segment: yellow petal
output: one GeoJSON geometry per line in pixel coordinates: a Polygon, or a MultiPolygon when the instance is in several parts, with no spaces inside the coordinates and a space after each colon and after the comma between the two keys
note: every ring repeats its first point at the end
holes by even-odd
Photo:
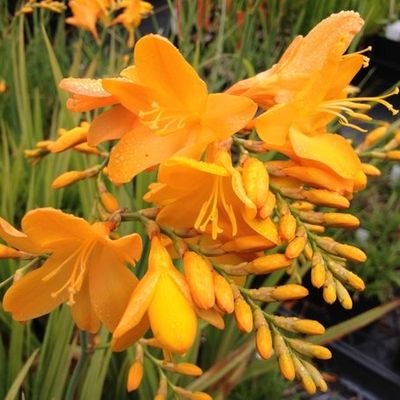
{"type": "Polygon", "coordinates": [[[71,268],[66,265],[59,270],[51,279],[42,280],[55,270],[69,255],[71,251],[66,251],[52,256],[45,262],[43,266],[30,272],[14,283],[7,291],[4,297],[3,302],[4,310],[11,313],[14,319],[18,321],[26,321],[41,316],[50,312],[62,303],[66,301],[69,296],[69,294],[66,288],[55,297],[51,294],[56,292],[65,285],[70,276],[71,268]]]}
{"type": "Polygon", "coordinates": [[[139,282],[135,288],[130,298],[126,309],[121,319],[114,332],[113,336],[116,340],[121,337],[140,323],[148,308],[153,298],[156,287],[160,278],[160,275],[158,271],[148,271],[145,275],[139,282]]]}
{"type": "Polygon", "coordinates": [[[257,109],[257,105],[253,101],[248,98],[221,93],[208,95],[205,113],[203,117],[204,124],[210,128],[214,132],[215,138],[214,140],[223,140],[228,138],[243,128],[251,119],[254,115],[257,109]]]}
{"type": "Polygon", "coordinates": [[[322,134],[311,137],[305,135],[295,129],[291,129],[290,134],[290,139],[296,156],[302,159],[310,160],[322,165],[328,167],[340,176],[347,179],[353,179],[361,169],[361,163],[355,151],[346,139],[337,134],[322,134]]]}
{"type": "Polygon", "coordinates": [[[135,275],[128,269],[117,255],[107,246],[99,244],[93,249],[90,261],[90,267],[88,272],[88,276],[90,292],[90,298],[94,309],[98,317],[108,330],[112,332],[116,327],[125,311],[132,293],[138,281],[135,275]]]}
{"type": "Polygon", "coordinates": [[[128,111],[122,106],[117,105],[98,116],[94,119],[90,126],[87,139],[90,146],[95,146],[105,141],[120,139],[123,135],[131,130],[137,121],[137,116],[134,114],[128,111]]]}
{"type": "Polygon", "coordinates": [[[48,251],[52,251],[63,248],[63,242],[80,241],[84,238],[97,237],[96,232],[88,222],[83,219],[70,214],[64,213],[60,210],[48,207],[49,208],[40,208],[29,211],[22,220],[22,229],[28,236],[33,241],[48,251]]]}
{"type": "Polygon", "coordinates": [[[116,183],[125,183],[130,181],[134,176],[148,168],[158,164],[163,161],[169,158],[180,149],[185,140],[185,135],[178,135],[174,134],[166,136],[158,136],[151,132],[147,127],[140,126],[124,135],[116,146],[112,150],[108,166],[109,176],[112,181],[116,183]]]}
{"type": "Polygon", "coordinates": [[[143,336],[149,328],[149,321],[146,313],[137,325],[129,330],[121,336],[117,338],[113,337],[111,345],[112,351],[118,351],[116,352],[122,351],[126,349],[132,345],[143,336]]]}
{"type": "Polygon", "coordinates": [[[40,243],[36,244],[31,241],[27,236],[27,235],[21,232],[16,229],[5,220],[0,217],[0,237],[6,242],[17,249],[25,251],[31,253],[39,253],[43,252],[42,247],[40,243]]]}
{"type": "Polygon", "coordinates": [[[154,295],[149,308],[148,314],[152,331],[157,340],[168,350],[182,354],[188,351],[193,344],[197,333],[197,319],[194,310],[173,280],[167,274],[163,274],[160,279],[155,290],[154,295]]]}
{"type": "Polygon", "coordinates": [[[100,326],[100,321],[95,310],[92,305],[91,298],[89,292],[88,280],[85,278],[79,291],[74,296],[75,303],[71,307],[72,316],[74,321],[80,330],[87,331],[91,333],[95,333],[99,330],[100,326]]]}
{"type": "Polygon", "coordinates": [[[152,89],[157,101],[163,104],[170,105],[172,109],[176,108],[193,112],[200,112],[204,107],[207,96],[207,87],[190,64],[186,61],[173,44],[163,37],[156,35],[146,35],[136,42],[134,57],[137,73],[142,84],[152,89]]]}
{"type": "Polygon", "coordinates": [[[142,239],[140,235],[134,233],[129,235],[122,237],[116,240],[110,240],[109,243],[118,256],[119,256],[120,260],[126,261],[134,265],[140,258],[142,253],[142,239]]]}

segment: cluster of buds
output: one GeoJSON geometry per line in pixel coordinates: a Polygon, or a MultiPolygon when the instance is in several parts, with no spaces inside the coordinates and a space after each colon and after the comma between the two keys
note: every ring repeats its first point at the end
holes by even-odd
{"type": "Polygon", "coordinates": [[[27,14],[32,13],[34,9],[38,8],[47,10],[52,12],[59,13],[63,12],[67,8],[63,1],[43,0],[28,0],[21,8],[16,14],[16,15],[23,14],[27,14]]]}

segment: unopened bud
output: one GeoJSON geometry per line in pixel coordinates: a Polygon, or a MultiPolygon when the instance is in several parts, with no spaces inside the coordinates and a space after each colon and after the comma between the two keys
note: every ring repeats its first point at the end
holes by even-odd
{"type": "Polygon", "coordinates": [[[356,228],[359,226],[360,222],[358,218],[350,214],[336,213],[323,213],[323,223],[330,226],[334,227],[351,228],[356,228]]]}
{"type": "Polygon", "coordinates": [[[100,193],[100,199],[102,203],[105,208],[109,213],[113,213],[120,209],[120,206],[118,201],[116,197],[111,193],[107,191],[100,193]]]}
{"type": "Polygon", "coordinates": [[[292,357],[284,341],[283,337],[279,334],[275,332],[273,341],[274,343],[274,349],[276,353],[278,360],[278,364],[281,372],[284,377],[288,380],[292,381],[295,377],[295,369],[292,357]]]}
{"type": "Polygon", "coordinates": [[[136,360],[131,366],[128,373],[127,388],[128,392],[136,390],[139,387],[143,377],[143,363],[137,360],[136,360]]]}
{"type": "Polygon", "coordinates": [[[185,276],[192,295],[193,300],[197,306],[203,309],[208,309],[213,307],[215,303],[215,297],[214,280],[212,270],[208,262],[201,256],[194,252],[188,251],[184,254],[183,260],[185,276]]]}
{"type": "Polygon", "coordinates": [[[235,307],[234,304],[234,299],[232,289],[230,285],[224,277],[217,273],[213,273],[214,282],[215,298],[217,306],[224,312],[229,314],[233,312],[235,307]]]}
{"type": "Polygon", "coordinates": [[[307,370],[310,374],[313,380],[321,392],[326,392],[328,388],[328,387],[324,379],[318,369],[313,366],[310,362],[303,360],[303,364],[307,370]]]}
{"type": "Polygon", "coordinates": [[[262,256],[254,260],[247,264],[245,268],[249,273],[256,274],[266,274],[274,271],[278,269],[285,268],[291,265],[293,260],[288,258],[283,254],[278,253],[262,256]]]}
{"type": "Polygon", "coordinates": [[[362,166],[361,166],[364,173],[369,176],[379,176],[381,175],[381,171],[375,166],[371,164],[363,163],[362,166]]]}
{"type": "Polygon", "coordinates": [[[348,208],[350,204],[349,200],[345,197],[335,192],[330,191],[322,189],[313,189],[311,190],[302,190],[301,195],[307,200],[315,204],[324,206],[328,207],[339,208],[348,208]]]}
{"type": "Polygon", "coordinates": [[[326,303],[331,304],[332,304],[336,301],[337,297],[336,291],[336,287],[332,274],[328,271],[326,269],[326,278],[323,287],[323,297],[326,303]]]}
{"type": "Polygon", "coordinates": [[[295,339],[288,339],[288,342],[293,349],[300,353],[305,355],[309,357],[315,357],[321,359],[331,359],[332,355],[331,351],[326,347],[309,343],[303,340],[295,339]]]}
{"type": "Polygon", "coordinates": [[[285,252],[285,256],[290,259],[294,259],[300,256],[301,252],[302,253],[307,242],[307,239],[303,236],[298,236],[291,241],[286,248],[285,252]]]}
{"type": "Polygon", "coordinates": [[[257,329],[256,334],[256,347],[259,354],[263,359],[269,359],[272,355],[273,350],[272,343],[272,338],[270,329],[267,323],[263,324],[265,325],[262,325],[257,329]]]}
{"type": "Polygon", "coordinates": [[[253,328],[253,314],[249,305],[242,297],[235,298],[234,307],[234,314],[237,326],[240,331],[247,333],[251,332],[253,328]]]}
{"type": "Polygon", "coordinates": [[[295,237],[296,232],[297,224],[295,217],[294,218],[292,214],[286,214],[281,217],[279,221],[278,230],[281,237],[284,241],[288,241],[288,242],[292,241],[295,237]]]}
{"type": "Polygon", "coordinates": [[[361,250],[354,246],[343,244],[338,243],[335,247],[335,251],[338,255],[355,262],[365,262],[367,258],[366,254],[361,250]]]}
{"type": "Polygon", "coordinates": [[[77,182],[94,176],[98,174],[99,169],[97,166],[83,171],[69,171],[62,174],[57,177],[52,183],[51,187],[54,189],[58,189],[63,188],[77,182]]]}
{"type": "Polygon", "coordinates": [[[291,300],[299,299],[307,296],[309,292],[306,288],[300,285],[296,284],[285,284],[287,285],[278,286],[273,289],[271,293],[271,297],[272,297],[276,300],[280,301],[291,300]]]}
{"type": "Polygon", "coordinates": [[[259,160],[255,158],[251,157],[246,159],[243,165],[242,174],[242,179],[244,188],[247,194],[251,201],[255,204],[258,209],[264,206],[265,203],[269,194],[269,180],[268,173],[263,163],[259,160]]]}
{"type": "Polygon", "coordinates": [[[391,150],[393,151],[388,151],[385,158],[390,160],[394,160],[396,161],[400,160],[400,150],[391,150]]]}
{"type": "Polygon", "coordinates": [[[302,385],[305,390],[308,394],[312,395],[316,393],[316,385],[313,380],[310,373],[308,371],[302,363],[297,357],[293,357],[293,358],[295,369],[297,373],[301,380],[302,385]]]}
{"type": "Polygon", "coordinates": [[[21,252],[13,248],[0,244],[0,259],[18,259],[22,257],[24,255],[21,252]]]}
{"type": "Polygon", "coordinates": [[[312,259],[311,280],[312,283],[314,287],[318,288],[322,287],[325,282],[326,276],[326,270],[325,263],[320,252],[316,252],[313,257],[312,259]]]}
{"type": "Polygon", "coordinates": [[[53,153],[57,153],[66,150],[86,141],[88,131],[90,124],[83,122],[82,121],[81,126],[68,130],[70,131],[60,130],[63,134],[49,146],[49,150],[53,153]]]}
{"type": "Polygon", "coordinates": [[[190,376],[199,376],[203,374],[203,372],[201,368],[194,364],[190,363],[182,362],[183,363],[174,364],[174,366],[173,371],[179,373],[190,376]]]}
{"type": "Polygon", "coordinates": [[[336,290],[338,299],[343,308],[348,310],[352,308],[353,304],[351,297],[348,291],[347,290],[339,280],[336,280],[336,290]]]}

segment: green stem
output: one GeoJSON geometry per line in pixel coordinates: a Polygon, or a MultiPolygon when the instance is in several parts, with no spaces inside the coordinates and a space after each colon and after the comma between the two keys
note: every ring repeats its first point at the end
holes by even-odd
{"type": "Polygon", "coordinates": [[[75,391],[80,379],[85,365],[88,358],[88,336],[87,332],[79,331],[80,342],[81,348],[81,354],[72,375],[67,387],[66,394],[63,400],[73,400],[75,391]]]}

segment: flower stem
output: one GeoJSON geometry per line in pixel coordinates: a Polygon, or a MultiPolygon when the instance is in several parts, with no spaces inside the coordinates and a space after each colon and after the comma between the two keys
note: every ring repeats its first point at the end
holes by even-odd
{"type": "Polygon", "coordinates": [[[74,400],[74,393],[78,384],[88,356],[88,336],[87,332],[83,331],[79,331],[80,342],[81,348],[81,354],[77,363],[67,387],[66,394],[64,398],[66,400],[74,400]]]}

